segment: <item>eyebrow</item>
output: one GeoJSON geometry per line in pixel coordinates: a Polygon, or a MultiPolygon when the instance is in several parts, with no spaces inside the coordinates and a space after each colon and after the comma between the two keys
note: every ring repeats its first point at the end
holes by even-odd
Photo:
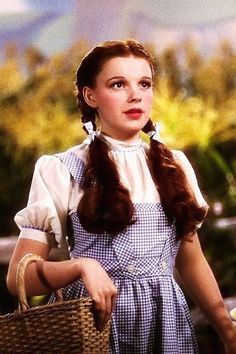
{"type": "MultiPolygon", "coordinates": [[[[108,82],[113,80],[122,79],[126,80],[126,77],[122,76],[115,76],[111,78],[106,81],[108,82]]],[[[146,76],[144,76],[139,79],[142,79],[148,80],[152,81],[152,77],[146,76]]]]}

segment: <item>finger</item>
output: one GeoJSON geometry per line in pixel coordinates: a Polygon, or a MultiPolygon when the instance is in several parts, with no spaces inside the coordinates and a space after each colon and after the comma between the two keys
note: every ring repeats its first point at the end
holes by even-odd
{"type": "Polygon", "coordinates": [[[97,330],[101,331],[101,324],[99,314],[99,312],[93,308],[92,312],[93,314],[95,326],[97,330]]]}
{"type": "Polygon", "coordinates": [[[110,320],[112,313],[116,305],[117,296],[118,292],[117,288],[114,285],[109,291],[105,298],[106,300],[106,308],[104,312],[103,312],[101,316],[103,316],[101,319],[101,324],[103,328],[104,330],[104,328],[109,320],[110,320]]]}
{"type": "Polygon", "coordinates": [[[103,306],[101,307],[98,315],[99,319],[99,327],[101,331],[102,331],[107,323],[111,316],[112,306],[111,301],[111,297],[109,293],[108,295],[106,295],[104,299],[103,306]]]}
{"type": "Polygon", "coordinates": [[[95,325],[98,330],[101,330],[103,326],[103,323],[106,311],[106,303],[104,295],[100,295],[100,296],[93,299],[92,310],[95,322],[95,325]]]}
{"type": "Polygon", "coordinates": [[[114,294],[114,290],[112,289],[107,289],[105,292],[103,289],[103,293],[100,296],[100,301],[96,302],[94,306],[94,313],[96,324],[99,330],[103,330],[109,320],[111,316],[112,311],[114,294]]]}
{"type": "Polygon", "coordinates": [[[117,300],[118,292],[117,288],[116,291],[113,295],[111,299],[111,311],[113,311],[115,309],[117,300]]]}
{"type": "Polygon", "coordinates": [[[94,318],[95,326],[100,332],[101,322],[100,317],[100,313],[96,308],[96,304],[93,302],[91,310],[94,318]]]}
{"type": "Polygon", "coordinates": [[[106,310],[102,313],[101,324],[101,328],[102,326],[101,330],[103,330],[110,319],[111,318],[112,310],[112,296],[108,295],[106,298],[106,310]]]}

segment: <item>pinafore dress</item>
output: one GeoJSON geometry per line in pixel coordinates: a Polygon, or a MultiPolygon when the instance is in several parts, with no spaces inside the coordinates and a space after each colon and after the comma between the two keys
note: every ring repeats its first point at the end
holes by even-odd
{"type": "MultiPolygon", "coordinates": [[[[134,203],[136,222],[114,237],[107,233],[99,234],[91,234],[84,230],[76,213],[72,213],[69,217],[70,231],[73,235],[74,244],[71,250],[71,258],[86,257],[95,258],[105,269],[118,289],[118,297],[116,307],[112,315],[112,323],[110,343],[110,353],[115,354],[188,354],[199,353],[190,314],[184,295],[175,280],[173,275],[175,260],[180,243],[176,238],[175,226],[169,224],[160,203],[134,203]]],[[[65,165],[76,182],[81,185],[85,164],[73,151],[56,155],[65,165]]],[[[87,296],[88,294],[81,281],[77,281],[65,288],[65,299],[72,299],[83,296],[87,296]]]]}

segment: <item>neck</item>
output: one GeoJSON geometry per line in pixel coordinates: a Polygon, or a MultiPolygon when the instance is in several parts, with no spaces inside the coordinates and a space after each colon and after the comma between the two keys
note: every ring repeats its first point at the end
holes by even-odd
{"type": "Polygon", "coordinates": [[[140,132],[136,134],[131,136],[127,135],[127,136],[116,134],[112,134],[112,135],[105,132],[107,131],[102,130],[101,129],[101,134],[102,134],[113,139],[126,143],[132,143],[137,141],[140,137],[140,132]]]}

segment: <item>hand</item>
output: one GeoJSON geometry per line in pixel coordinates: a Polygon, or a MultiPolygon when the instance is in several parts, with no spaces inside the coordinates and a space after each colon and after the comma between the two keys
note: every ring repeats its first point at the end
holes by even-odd
{"type": "Polygon", "coordinates": [[[77,262],[78,266],[79,272],[80,277],[83,282],[86,289],[90,295],[93,301],[93,310],[96,327],[101,331],[105,326],[111,316],[112,310],[114,309],[116,301],[118,291],[108,274],[97,260],[90,258],[79,258],[77,262]]]}
{"type": "Polygon", "coordinates": [[[225,353],[228,354],[236,354],[236,328],[234,324],[233,326],[233,335],[230,341],[226,342],[225,343],[225,353]]]}

